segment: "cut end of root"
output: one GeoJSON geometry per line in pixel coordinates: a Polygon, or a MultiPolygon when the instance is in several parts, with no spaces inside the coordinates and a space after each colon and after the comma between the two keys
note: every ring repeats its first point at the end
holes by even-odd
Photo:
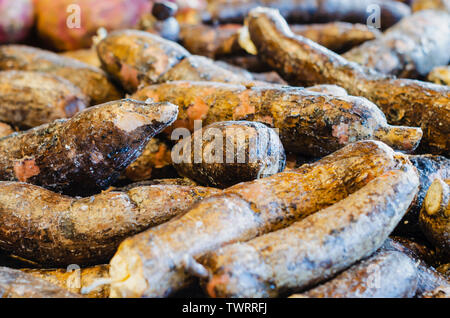
{"type": "Polygon", "coordinates": [[[424,200],[425,210],[429,216],[437,214],[445,206],[446,195],[448,198],[449,193],[448,185],[442,180],[438,178],[438,179],[434,180],[430,186],[427,192],[426,196],[424,200]]]}
{"type": "Polygon", "coordinates": [[[216,288],[218,285],[227,284],[229,281],[229,275],[227,274],[223,274],[218,276],[213,276],[209,281],[206,286],[206,290],[209,296],[213,298],[218,298],[217,294],[216,293],[216,288]]]}
{"type": "Polygon", "coordinates": [[[417,127],[397,126],[387,126],[378,128],[375,133],[375,138],[385,143],[391,147],[396,150],[407,152],[407,153],[412,152],[417,148],[422,138],[423,134],[422,129],[417,127]]]}

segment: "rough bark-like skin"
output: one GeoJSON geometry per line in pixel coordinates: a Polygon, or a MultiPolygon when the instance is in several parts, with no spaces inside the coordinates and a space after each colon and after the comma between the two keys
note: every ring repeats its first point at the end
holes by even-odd
{"type": "Polygon", "coordinates": [[[450,1],[448,0],[412,0],[411,7],[413,12],[421,11],[422,10],[435,9],[450,12],[450,1]]]}
{"type": "Polygon", "coordinates": [[[437,84],[450,86],[450,66],[438,66],[440,67],[436,67],[428,74],[427,78],[428,80],[437,84]]]}
{"type": "Polygon", "coordinates": [[[63,77],[82,90],[81,91],[91,99],[91,103],[94,105],[122,98],[122,94],[112,83],[109,79],[108,75],[100,69],[73,59],[56,54],[49,51],[42,50],[37,48],[20,45],[8,45],[4,46],[0,46],[0,70],[10,70],[12,69],[21,70],[43,72],[63,77]]]}
{"type": "Polygon", "coordinates": [[[202,18],[206,21],[232,22],[237,23],[242,22],[250,10],[258,6],[264,6],[279,9],[284,17],[291,22],[304,24],[329,22],[334,21],[342,21],[366,24],[371,11],[367,11],[371,5],[378,5],[381,10],[380,24],[383,29],[387,28],[394,24],[406,16],[410,14],[410,8],[406,5],[398,2],[381,0],[293,0],[289,1],[283,0],[236,0],[232,1],[226,0],[209,0],[207,10],[202,18]]]}
{"type": "Polygon", "coordinates": [[[360,46],[353,49],[343,55],[347,60],[356,62],[360,64],[371,68],[381,73],[394,75],[400,77],[412,78],[425,77],[435,66],[447,65],[450,60],[450,14],[442,11],[430,10],[418,12],[404,19],[397,24],[387,30],[382,36],[375,40],[365,43],[360,46]]]}
{"type": "MultiPolygon", "coordinates": [[[[243,53],[243,49],[239,44],[239,36],[238,32],[242,25],[238,24],[229,24],[214,26],[201,24],[197,25],[185,25],[181,27],[180,37],[182,45],[191,53],[206,56],[212,58],[228,55],[243,53]]],[[[371,29],[362,24],[355,24],[343,22],[332,22],[330,23],[299,25],[292,25],[291,27],[293,32],[310,39],[336,52],[343,52],[366,41],[372,40],[379,36],[380,32],[376,29],[371,29]]]]}
{"type": "Polygon", "coordinates": [[[87,49],[82,49],[60,53],[60,55],[74,59],[78,60],[82,62],[93,66],[99,68],[101,67],[101,63],[95,48],[91,48],[87,49]]]}
{"type": "Polygon", "coordinates": [[[384,172],[410,165],[403,155],[394,152],[381,142],[371,141],[364,141],[352,144],[312,164],[307,164],[293,171],[280,173],[269,177],[239,184],[225,190],[222,195],[212,196],[193,206],[190,211],[178,218],[125,240],[120,246],[110,263],[112,283],[111,296],[116,297],[161,297],[166,296],[188,285],[192,276],[186,272],[198,271],[191,258],[199,256],[232,242],[249,240],[259,235],[285,227],[296,221],[345,198],[348,194],[353,193],[384,172]]]}
{"type": "Polygon", "coordinates": [[[174,42],[166,40],[156,35],[147,32],[136,30],[123,30],[110,33],[107,37],[98,43],[97,48],[97,52],[102,64],[103,68],[117,80],[121,83],[124,88],[129,92],[134,92],[141,82],[147,83],[154,83],[162,75],[184,58],[191,54],[178,44],[174,42]]]}
{"type": "Polygon", "coordinates": [[[166,185],[143,186],[130,189],[126,192],[106,191],[94,196],[78,199],[64,196],[31,184],[11,182],[0,182],[0,209],[0,248],[44,265],[53,266],[65,266],[71,264],[97,264],[103,262],[108,262],[122,240],[144,230],[165,222],[187,210],[191,205],[210,195],[220,193],[218,189],[188,186],[166,185]]]}
{"type": "Polygon", "coordinates": [[[176,160],[174,165],[180,175],[193,179],[204,185],[209,185],[221,188],[226,188],[240,182],[249,181],[270,176],[284,170],[286,157],[283,146],[276,132],[262,123],[243,121],[227,121],[214,123],[194,132],[192,136],[181,141],[172,150],[176,160]]]}
{"type": "Polygon", "coordinates": [[[343,22],[331,22],[329,23],[298,25],[291,25],[291,29],[295,34],[303,36],[335,52],[344,52],[367,41],[373,40],[381,35],[380,31],[374,28],[370,28],[364,24],[355,24],[343,22]]]}
{"type": "Polygon", "coordinates": [[[414,80],[393,78],[348,61],[342,57],[311,41],[300,36],[295,36],[278,12],[265,8],[258,8],[251,11],[247,20],[250,36],[258,51],[258,56],[272,67],[291,84],[310,86],[316,84],[336,84],[344,88],[352,95],[365,97],[373,102],[383,110],[390,124],[412,126],[420,126],[423,131],[423,137],[418,151],[439,154],[450,155],[450,93],[450,87],[432,84],[414,80]]]}
{"type": "Polygon", "coordinates": [[[202,81],[225,82],[238,83],[248,81],[240,75],[239,75],[218,65],[211,59],[201,56],[194,55],[185,58],[185,59],[173,67],[158,79],[157,83],[165,83],[165,82],[182,80],[187,81],[202,81]]]}
{"type": "Polygon", "coordinates": [[[423,207],[420,213],[419,222],[422,230],[429,241],[438,248],[440,252],[446,257],[446,261],[450,261],[450,179],[443,180],[437,177],[430,186],[425,197],[423,207]]]}
{"type": "Polygon", "coordinates": [[[424,199],[429,187],[436,178],[446,179],[450,179],[450,160],[442,156],[432,155],[410,155],[409,158],[418,171],[420,180],[420,189],[417,198],[403,219],[396,228],[395,232],[402,235],[411,236],[423,236],[422,231],[419,225],[419,214],[423,204],[424,199]]]}
{"type": "MultiPolygon", "coordinates": [[[[179,106],[179,116],[172,128],[185,127],[192,131],[194,127],[194,120],[202,120],[204,126],[218,121],[241,120],[258,121],[279,129],[280,137],[286,150],[316,157],[326,155],[348,144],[359,140],[372,139],[381,140],[393,148],[408,151],[414,150],[420,140],[422,132],[419,128],[405,127],[397,127],[388,125],[383,114],[374,104],[363,98],[348,96],[335,96],[313,92],[300,88],[276,86],[260,86],[248,87],[237,85],[201,82],[186,82],[182,81],[148,86],[136,92],[132,97],[139,100],[153,99],[155,101],[168,101],[179,106]]],[[[171,133],[170,129],[165,133],[171,133]]]]}
{"type": "Polygon", "coordinates": [[[209,295],[215,297],[276,297],[285,293],[306,288],[329,279],[339,272],[347,268],[357,261],[370,255],[381,246],[406,211],[418,190],[418,178],[413,168],[409,167],[404,171],[400,170],[390,171],[380,176],[356,192],[337,203],[285,228],[256,238],[246,243],[238,243],[226,246],[208,255],[202,260],[210,273],[206,289],[209,295]]]}
{"type": "Polygon", "coordinates": [[[239,24],[228,24],[215,26],[211,26],[203,24],[192,25],[190,24],[181,25],[180,32],[180,41],[185,48],[191,53],[206,56],[212,58],[223,55],[228,55],[238,53],[243,51],[238,42],[238,37],[237,32],[243,26],[239,24]]]}
{"type": "Polygon", "coordinates": [[[143,150],[141,155],[132,163],[126,168],[121,177],[122,178],[127,179],[133,182],[136,182],[150,179],[154,175],[166,168],[172,165],[171,150],[169,145],[161,139],[154,137],[148,143],[143,150]]]}
{"type": "Polygon", "coordinates": [[[0,298],[77,298],[82,296],[70,292],[58,286],[48,282],[42,279],[16,269],[6,268],[8,267],[0,267],[0,298]]]}
{"type": "Polygon", "coordinates": [[[176,118],[178,111],[177,107],[169,103],[150,104],[129,99],[119,100],[86,109],[68,120],[59,120],[22,132],[9,135],[0,139],[0,180],[22,181],[43,186],[54,191],[67,193],[73,195],[87,195],[108,187],[120,174],[124,169],[138,157],[150,138],[172,123],[176,118]]]}
{"type": "Polygon", "coordinates": [[[5,123],[1,122],[0,123],[0,138],[7,136],[13,133],[14,131],[11,126],[5,123]]]}
{"type": "Polygon", "coordinates": [[[71,117],[89,105],[89,98],[82,93],[80,89],[65,79],[51,74],[25,71],[12,71],[0,71],[0,120],[21,128],[28,128],[38,126],[52,121],[56,119],[71,117]]]}
{"type": "MultiPolygon", "coordinates": [[[[86,268],[69,270],[65,269],[21,269],[22,272],[28,273],[61,287],[73,293],[81,294],[81,289],[90,286],[97,281],[95,280],[109,278],[109,265],[99,265],[86,268]]],[[[83,296],[90,298],[109,298],[110,287],[109,284],[102,284],[83,296]]]]}
{"type": "Polygon", "coordinates": [[[411,298],[415,295],[417,286],[417,278],[416,269],[412,260],[402,253],[392,251],[390,252],[382,252],[376,253],[370,257],[354,265],[329,281],[312,289],[300,294],[294,294],[289,298],[411,298]]]}
{"type": "Polygon", "coordinates": [[[380,250],[387,251],[398,251],[403,253],[413,259],[416,265],[417,277],[418,277],[417,294],[419,296],[436,288],[440,286],[450,286],[450,282],[442,275],[438,272],[431,266],[426,263],[421,256],[414,247],[410,248],[411,244],[405,243],[404,241],[394,238],[392,239],[387,239],[384,243],[380,250]]]}

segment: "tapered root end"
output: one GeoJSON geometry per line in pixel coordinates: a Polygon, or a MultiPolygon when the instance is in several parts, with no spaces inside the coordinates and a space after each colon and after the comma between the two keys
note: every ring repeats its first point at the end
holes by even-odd
{"type": "Polygon", "coordinates": [[[217,289],[220,285],[227,284],[229,280],[229,275],[227,274],[221,274],[223,275],[214,276],[210,279],[206,286],[206,291],[209,296],[213,298],[217,298],[219,297],[216,292],[217,289]]]}
{"type": "Polygon", "coordinates": [[[374,138],[385,143],[394,149],[408,153],[413,152],[418,146],[420,142],[423,135],[422,129],[417,127],[397,126],[389,126],[377,128],[374,138]]]}

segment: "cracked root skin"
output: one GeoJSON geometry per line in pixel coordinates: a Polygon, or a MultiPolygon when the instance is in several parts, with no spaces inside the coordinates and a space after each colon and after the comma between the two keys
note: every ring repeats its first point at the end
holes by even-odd
{"type": "Polygon", "coordinates": [[[225,188],[241,182],[249,181],[270,176],[283,170],[285,166],[285,154],[283,146],[276,132],[262,123],[243,121],[226,121],[214,123],[196,131],[191,137],[181,141],[173,150],[173,154],[179,158],[180,162],[173,164],[180,175],[197,181],[201,184],[225,188]],[[184,153],[191,154],[188,158],[176,153],[182,148],[184,153]],[[196,148],[196,143],[201,142],[201,147],[196,148]]]}
{"type": "Polygon", "coordinates": [[[223,194],[210,197],[195,205],[183,216],[127,239],[122,243],[110,263],[112,280],[111,295],[115,297],[164,297],[184,287],[190,283],[192,275],[187,273],[183,267],[182,259],[199,257],[219,247],[233,242],[249,240],[259,235],[282,228],[338,201],[353,193],[384,172],[411,165],[403,155],[395,153],[383,143],[374,141],[365,141],[352,144],[312,164],[307,164],[297,169],[250,182],[241,183],[225,190],[223,194]]]}
{"type": "Polygon", "coordinates": [[[329,281],[307,291],[303,293],[290,296],[290,298],[411,298],[415,295],[417,286],[417,278],[416,269],[413,261],[407,256],[399,252],[392,251],[390,252],[379,252],[364,260],[352,266],[329,281]]]}
{"type": "MultiPolygon", "coordinates": [[[[27,273],[61,287],[73,293],[81,294],[81,289],[88,287],[95,283],[99,279],[105,279],[109,278],[109,265],[96,265],[96,266],[78,269],[70,271],[66,269],[21,269],[21,271],[27,273]]],[[[104,284],[99,286],[83,296],[91,298],[109,298],[110,284],[104,284]]]]}
{"type": "Polygon", "coordinates": [[[107,187],[115,180],[124,169],[138,157],[150,138],[172,123],[176,118],[178,111],[177,107],[169,103],[149,104],[129,99],[125,99],[100,105],[86,109],[68,120],[59,120],[23,132],[12,134],[0,140],[0,180],[17,181],[22,181],[43,186],[54,191],[68,193],[72,195],[89,195],[107,187]]]}
{"type": "Polygon", "coordinates": [[[88,106],[89,106],[89,98],[82,93],[80,89],[75,86],[70,82],[60,77],[50,74],[26,71],[0,71],[0,120],[21,128],[28,128],[51,122],[57,119],[71,117],[88,106]]]}
{"type": "Polygon", "coordinates": [[[405,167],[405,171],[399,170],[390,171],[378,177],[356,192],[339,202],[285,228],[256,238],[248,242],[229,245],[208,255],[202,261],[211,273],[206,288],[210,296],[219,297],[275,297],[288,292],[306,288],[330,278],[359,260],[370,255],[379,248],[403,216],[418,190],[419,181],[413,167],[405,167]]]}
{"type": "Polygon", "coordinates": [[[286,151],[295,152],[308,156],[317,157],[323,156],[337,150],[350,143],[361,140],[372,139],[381,140],[395,149],[406,151],[413,151],[418,145],[422,136],[422,130],[418,128],[388,125],[384,114],[372,103],[366,99],[352,96],[336,96],[311,91],[307,89],[283,86],[262,86],[248,87],[240,85],[206,82],[198,82],[179,81],[144,87],[131,97],[140,100],[168,101],[179,106],[179,115],[173,126],[164,132],[169,133],[175,128],[183,127],[193,131],[195,120],[203,120],[202,124],[207,125],[218,121],[240,120],[259,121],[271,127],[278,128],[281,140],[286,151]]]}
{"type": "MultiPolygon", "coordinates": [[[[229,24],[213,26],[204,24],[190,25],[181,25],[180,38],[183,45],[191,53],[209,57],[211,58],[242,53],[243,49],[239,44],[239,29],[243,26],[239,24],[229,24]]],[[[381,34],[377,29],[371,29],[367,26],[362,24],[355,24],[343,22],[331,22],[329,23],[298,25],[291,25],[292,31],[296,34],[298,34],[310,39],[326,47],[331,50],[340,52],[345,51],[362,43],[369,40],[373,40],[381,34]]]]}
{"type": "Polygon", "coordinates": [[[74,293],[72,293],[61,287],[53,284],[47,281],[16,269],[12,269],[5,267],[0,267],[0,298],[77,298],[81,296],[74,293]]]}
{"type": "Polygon", "coordinates": [[[71,264],[96,264],[109,261],[122,240],[153,226],[163,223],[187,210],[191,205],[207,196],[221,192],[216,189],[191,186],[163,185],[143,186],[130,189],[125,192],[106,191],[98,195],[78,199],[64,196],[31,184],[12,182],[0,182],[0,248],[43,265],[54,266],[65,266],[71,264]]]}
{"type": "Polygon", "coordinates": [[[286,80],[293,85],[303,85],[308,86],[325,83],[338,85],[347,90],[350,95],[361,96],[367,98],[379,107],[384,112],[389,123],[393,125],[400,125],[422,127],[423,137],[417,151],[428,153],[450,155],[450,93],[450,87],[413,80],[393,78],[351,62],[319,45],[303,37],[294,35],[287,24],[277,11],[265,8],[259,8],[251,11],[247,19],[250,36],[258,51],[258,56],[272,67],[286,80]]]}
{"type": "Polygon", "coordinates": [[[428,240],[436,246],[446,258],[447,261],[450,260],[450,179],[443,180],[438,178],[433,181],[428,190],[424,200],[423,209],[421,210],[419,220],[421,228],[428,240]]]}
{"type": "Polygon", "coordinates": [[[92,106],[94,105],[122,98],[123,94],[115,87],[109,79],[107,74],[98,68],[71,58],[59,55],[52,52],[32,47],[21,45],[5,45],[0,47],[0,70],[19,70],[41,72],[47,73],[59,76],[66,79],[76,86],[80,88],[83,93],[91,99],[92,106]]]}
{"type": "Polygon", "coordinates": [[[389,29],[379,38],[375,40],[367,42],[358,47],[351,50],[342,56],[348,60],[352,61],[373,69],[381,73],[393,75],[405,78],[417,78],[426,76],[435,66],[446,65],[450,62],[450,14],[442,11],[429,10],[419,12],[407,17],[389,29]]]}

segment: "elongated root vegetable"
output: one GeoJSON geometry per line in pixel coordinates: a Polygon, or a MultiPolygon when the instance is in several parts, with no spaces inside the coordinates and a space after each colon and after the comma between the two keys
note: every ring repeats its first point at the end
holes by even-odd
{"type": "Polygon", "coordinates": [[[17,45],[6,45],[0,47],[0,70],[20,70],[42,72],[48,73],[59,76],[66,79],[76,86],[80,88],[83,93],[91,99],[92,104],[98,104],[122,98],[122,94],[112,83],[109,79],[107,74],[100,69],[82,62],[47,51],[32,47],[17,45]]]}
{"type": "Polygon", "coordinates": [[[203,17],[203,21],[238,22],[242,22],[250,10],[258,6],[265,6],[280,10],[282,15],[288,20],[296,23],[307,24],[318,22],[345,21],[355,23],[368,23],[371,14],[378,8],[380,15],[380,26],[384,29],[394,24],[411,13],[408,6],[399,2],[382,0],[281,0],[261,0],[257,1],[251,0],[234,0],[234,1],[222,0],[208,1],[207,11],[203,17]]]}
{"type": "Polygon", "coordinates": [[[241,83],[257,85],[241,73],[237,74],[212,60],[202,56],[192,55],[182,47],[176,43],[146,32],[135,30],[124,30],[111,33],[97,45],[97,51],[104,69],[120,82],[127,91],[134,92],[140,86],[157,83],[180,80],[199,81],[211,81],[241,83]]]}
{"type": "Polygon", "coordinates": [[[382,109],[390,124],[413,126],[420,126],[423,131],[423,137],[418,150],[432,153],[450,155],[450,149],[450,87],[437,85],[409,79],[396,79],[373,71],[350,62],[340,56],[309,40],[293,34],[286,23],[277,11],[265,8],[258,8],[251,11],[246,22],[248,26],[251,39],[257,49],[259,57],[279,72],[289,83],[309,86],[322,83],[336,84],[344,88],[352,95],[366,97],[382,109]]]}
{"type": "Polygon", "coordinates": [[[445,179],[450,179],[450,160],[445,157],[436,155],[410,155],[409,159],[416,168],[419,174],[420,184],[420,189],[415,201],[403,219],[396,228],[395,233],[405,236],[423,236],[419,223],[419,213],[422,208],[424,199],[429,188],[433,181],[438,178],[445,179]]]}
{"type": "Polygon", "coordinates": [[[397,24],[390,28],[379,38],[365,43],[360,46],[353,49],[343,55],[347,60],[356,62],[362,65],[372,68],[381,73],[395,75],[401,77],[414,78],[426,76],[435,66],[446,65],[450,62],[450,14],[442,11],[430,10],[418,12],[404,19],[397,24]]]}
{"type": "Polygon", "coordinates": [[[136,187],[124,192],[107,191],[94,196],[77,199],[58,194],[34,185],[14,182],[0,182],[0,248],[44,265],[55,266],[65,266],[71,264],[97,264],[109,260],[122,240],[141,231],[164,222],[188,209],[190,205],[211,194],[219,194],[220,190],[209,188],[169,185],[136,187]]]}
{"type": "Polygon", "coordinates": [[[440,286],[446,286],[450,287],[450,281],[449,281],[432,267],[423,260],[422,255],[415,250],[415,248],[411,248],[410,244],[396,238],[390,238],[385,241],[383,245],[380,249],[382,251],[396,251],[401,252],[405,254],[411,258],[415,263],[418,281],[417,288],[417,297],[423,294],[431,291],[440,286]]]}
{"type": "Polygon", "coordinates": [[[444,181],[438,178],[433,182],[429,188],[424,201],[424,206],[420,214],[420,218],[419,218],[421,227],[428,240],[434,244],[440,251],[450,259],[450,178],[444,181]]]}
{"type": "MultiPolygon", "coordinates": [[[[243,25],[237,24],[230,24],[214,26],[201,24],[197,25],[185,25],[181,27],[180,36],[181,42],[186,49],[191,53],[206,56],[212,58],[228,55],[243,53],[243,50],[239,43],[239,31],[243,25]]],[[[379,36],[380,32],[376,29],[368,27],[362,24],[355,24],[343,22],[330,22],[330,23],[299,25],[291,25],[292,31],[296,34],[298,34],[310,39],[336,52],[342,52],[361,44],[367,41],[372,40],[379,36]]]]}
{"type": "Polygon", "coordinates": [[[82,93],[79,88],[75,86],[70,82],[60,77],[54,75],[42,73],[25,71],[0,71],[0,120],[19,127],[26,128],[33,127],[50,122],[56,119],[71,117],[76,113],[89,105],[89,98],[82,93]]]}
{"type": "Polygon", "coordinates": [[[239,83],[249,82],[249,80],[243,77],[241,74],[237,74],[220,66],[214,61],[208,58],[201,56],[193,55],[186,58],[169,70],[156,81],[159,83],[165,83],[165,82],[182,80],[189,81],[205,81],[239,83]]]}
{"type": "Polygon", "coordinates": [[[357,261],[370,255],[380,247],[406,211],[418,190],[419,180],[411,166],[407,171],[398,170],[387,172],[341,201],[283,229],[258,237],[246,243],[238,243],[226,246],[208,255],[202,261],[211,273],[206,288],[210,296],[219,297],[276,297],[284,292],[302,289],[321,282],[350,266],[357,261]]]}
{"type": "Polygon", "coordinates": [[[0,298],[76,298],[81,297],[62,288],[47,281],[16,269],[6,268],[8,267],[0,267],[0,298]]]}
{"type": "Polygon", "coordinates": [[[283,146],[276,132],[262,123],[242,121],[227,121],[214,123],[203,128],[195,131],[191,138],[185,138],[171,150],[175,160],[174,165],[180,175],[193,179],[205,185],[210,185],[225,188],[241,182],[267,177],[276,173],[283,171],[286,157],[283,146]]]}
{"type": "Polygon", "coordinates": [[[373,40],[379,37],[382,34],[377,29],[368,27],[366,24],[355,24],[343,22],[332,22],[328,23],[301,25],[291,25],[291,29],[295,34],[303,36],[335,52],[344,52],[367,41],[373,40]]]}
{"type": "Polygon", "coordinates": [[[101,281],[109,278],[109,265],[98,265],[93,267],[83,268],[73,268],[69,267],[68,269],[21,269],[21,271],[27,273],[61,287],[73,293],[81,294],[82,290],[92,288],[88,293],[83,295],[90,298],[109,298],[109,284],[100,284],[96,287],[95,285],[101,281]]]}
{"type": "MultiPolygon", "coordinates": [[[[165,296],[188,285],[193,277],[189,273],[201,271],[192,259],[232,242],[249,240],[257,236],[286,226],[342,199],[361,188],[383,172],[410,165],[403,155],[395,153],[383,143],[374,141],[362,141],[350,145],[312,164],[307,164],[295,170],[279,173],[269,177],[239,184],[227,189],[220,195],[210,197],[195,205],[183,216],[127,239],[121,243],[117,252],[110,262],[110,272],[112,281],[111,297],[138,297],[142,296],[159,297],[165,296]]],[[[386,187],[378,190],[385,191],[386,187]]]]}
{"type": "Polygon", "coordinates": [[[97,48],[97,52],[104,69],[123,85],[122,86],[129,92],[134,92],[141,82],[150,83],[156,82],[158,78],[179,62],[184,58],[191,54],[178,44],[174,42],[166,40],[156,35],[147,32],[135,30],[123,30],[110,33],[107,37],[98,43],[97,48]]]}
{"type": "Polygon", "coordinates": [[[203,120],[203,124],[208,124],[219,121],[236,120],[246,120],[263,122],[269,126],[279,129],[280,138],[286,151],[297,152],[307,156],[317,157],[328,154],[348,144],[359,140],[372,139],[381,140],[393,148],[410,152],[416,148],[421,138],[422,133],[420,129],[409,127],[398,127],[388,125],[383,114],[374,104],[363,98],[348,96],[335,96],[327,94],[320,94],[299,88],[262,86],[248,87],[237,85],[202,82],[172,82],[158,85],[147,86],[136,92],[132,97],[139,100],[153,99],[155,101],[166,101],[171,102],[179,106],[179,117],[172,127],[183,127],[193,130],[195,120],[203,120]]]}
{"type": "Polygon", "coordinates": [[[214,58],[225,55],[231,55],[236,53],[243,52],[243,50],[240,46],[238,40],[238,32],[242,25],[238,24],[230,24],[214,26],[203,24],[198,24],[194,25],[188,24],[180,26],[180,41],[182,44],[190,53],[214,58]]]}
{"type": "Polygon", "coordinates": [[[86,109],[68,120],[60,120],[0,139],[0,180],[19,181],[24,181],[46,187],[55,191],[82,195],[94,193],[109,186],[120,174],[126,167],[138,157],[150,138],[172,123],[176,118],[179,108],[169,103],[150,104],[128,99],[112,102],[86,109]]]}
{"type": "Polygon", "coordinates": [[[148,143],[143,150],[141,155],[132,163],[127,167],[121,176],[122,179],[127,179],[135,182],[147,180],[154,177],[165,170],[168,170],[172,166],[171,150],[170,146],[162,139],[154,137],[148,143]]]}
{"type": "Polygon", "coordinates": [[[450,66],[439,66],[441,67],[436,67],[428,74],[427,78],[428,80],[437,84],[445,85],[450,86],[450,66]]]}
{"type": "Polygon", "coordinates": [[[370,257],[354,265],[329,281],[303,293],[290,296],[292,298],[411,298],[415,295],[417,286],[417,275],[415,266],[411,259],[402,253],[393,251],[391,252],[382,252],[376,253],[370,257]]]}

